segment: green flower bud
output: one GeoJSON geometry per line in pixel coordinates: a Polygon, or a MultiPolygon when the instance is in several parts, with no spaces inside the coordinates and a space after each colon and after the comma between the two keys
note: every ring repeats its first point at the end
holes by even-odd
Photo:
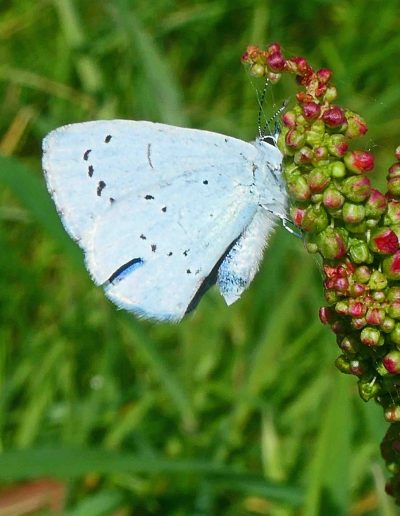
{"type": "Polygon", "coordinates": [[[365,208],[361,205],[353,204],[346,201],[343,206],[342,213],[344,222],[351,224],[357,224],[363,221],[365,214],[365,208]]]}
{"type": "Polygon", "coordinates": [[[400,319],[400,301],[398,300],[390,303],[387,309],[387,311],[388,315],[394,319],[400,319]]]}
{"type": "Polygon", "coordinates": [[[322,144],[323,138],[325,131],[325,125],[323,121],[319,119],[314,122],[306,133],[306,140],[308,144],[312,146],[312,147],[317,146],[322,144]]]}
{"type": "Polygon", "coordinates": [[[371,191],[371,184],[369,179],[365,176],[352,176],[347,178],[342,181],[340,189],[343,194],[351,201],[359,203],[359,202],[363,202],[370,197],[371,191]]]}
{"type": "Polygon", "coordinates": [[[387,294],[387,299],[389,302],[400,301],[400,287],[392,287],[388,289],[387,294]]]}
{"type": "Polygon", "coordinates": [[[328,289],[324,291],[324,295],[325,299],[330,306],[338,301],[338,295],[336,291],[332,289],[328,289]]]}
{"type": "Polygon", "coordinates": [[[321,192],[327,187],[330,182],[330,171],[328,167],[319,166],[321,167],[316,167],[308,173],[307,181],[310,188],[313,192],[321,192]]]}
{"type": "Polygon", "coordinates": [[[390,317],[386,316],[380,326],[380,329],[385,333],[391,333],[393,330],[395,326],[395,321],[390,317]]]}
{"type": "Polygon", "coordinates": [[[366,214],[367,217],[378,218],[385,212],[387,205],[387,200],[382,193],[375,189],[371,189],[369,198],[365,204],[366,214]]]}
{"type": "Polygon", "coordinates": [[[374,382],[367,380],[360,379],[358,383],[358,388],[360,397],[366,402],[376,397],[376,395],[380,392],[381,388],[379,383],[375,381],[376,382],[374,382]]]}
{"type": "Polygon", "coordinates": [[[311,191],[308,185],[305,177],[298,173],[297,174],[293,174],[288,178],[287,183],[287,188],[290,195],[297,201],[302,202],[309,200],[311,196],[311,191]]]}
{"type": "Polygon", "coordinates": [[[345,111],[345,115],[347,119],[348,125],[345,135],[349,138],[353,138],[364,135],[367,131],[368,127],[364,120],[357,114],[350,111],[345,111]]]}
{"type": "Polygon", "coordinates": [[[336,179],[340,179],[345,177],[346,175],[346,169],[344,163],[341,161],[335,161],[330,164],[331,172],[332,177],[336,179]]]}
{"type": "Polygon", "coordinates": [[[354,276],[356,280],[357,281],[361,283],[367,283],[371,277],[371,273],[370,269],[366,266],[359,266],[361,267],[357,267],[356,272],[355,270],[354,276]]]}
{"type": "Polygon", "coordinates": [[[318,234],[316,241],[320,252],[324,258],[329,259],[336,259],[340,258],[345,255],[347,251],[347,247],[348,235],[346,231],[340,228],[327,227],[325,230],[318,234]]]}
{"type": "Polygon", "coordinates": [[[306,242],[305,246],[308,253],[313,254],[317,253],[318,251],[318,247],[316,243],[314,242],[306,242]]]}
{"type": "Polygon", "coordinates": [[[385,223],[389,225],[396,225],[400,224],[400,202],[398,201],[392,200],[388,203],[387,208],[387,212],[385,218],[385,223]]]}
{"type": "Polygon", "coordinates": [[[341,339],[339,346],[346,354],[354,354],[358,351],[360,347],[359,342],[354,336],[348,335],[341,339]]]}
{"type": "Polygon", "coordinates": [[[366,326],[361,332],[360,337],[361,342],[366,346],[370,347],[374,347],[378,346],[383,345],[384,342],[381,342],[380,336],[381,337],[380,331],[376,328],[370,326],[366,326]]]}
{"type": "Polygon", "coordinates": [[[335,365],[340,372],[347,374],[351,374],[350,365],[350,364],[348,360],[345,356],[346,355],[340,355],[335,361],[335,365]]]}
{"type": "Polygon", "coordinates": [[[383,273],[378,270],[374,270],[371,275],[368,285],[373,290],[383,290],[387,285],[387,279],[383,273]]]}
{"type": "Polygon", "coordinates": [[[324,100],[329,103],[331,103],[336,99],[337,95],[337,90],[335,86],[328,86],[326,89],[324,96],[324,100]]]}
{"type": "Polygon", "coordinates": [[[256,63],[250,67],[250,74],[256,77],[264,77],[267,71],[267,69],[264,65],[256,63]]]}
{"type": "Polygon", "coordinates": [[[400,177],[392,177],[388,179],[387,184],[388,191],[391,195],[395,197],[399,197],[400,195],[400,177]]]}
{"type": "Polygon", "coordinates": [[[285,137],[285,142],[287,146],[292,148],[295,149],[299,149],[304,145],[305,141],[305,134],[304,129],[298,126],[295,127],[297,128],[290,128],[285,137]]]}
{"type": "Polygon", "coordinates": [[[348,149],[348,145],[344,136],[340,134],[334,134],[329,136],[326,141],[329,152],[332,155],[339,158],[343,157],[348,149]]]}
{"type": "Polygon", "coordinates": [[[367,228],[366,222],[365,220],[361,221],[362,222],[352,224],[348,223],[345,224],[346,229],[351,233],[358,234],[362,233],[364,234],[365,233],[367,228]]]}
{"type": "Polygon", "coordinates": [[[322,201],[325,207],[329,209],[335,209],[340,208],[343,206],[344,202],[344,197],[338,190],[333,187],[330,186],[330,187],[326,189],[323,193],[323,197],[322,201]]]}
{"type": "Polygon", "coordinates": [[[301,228],[307,232],[318,233],[324,229],[328,226],[328,217],[325,210],[322,206],[311,205],[306,208],[303,219],[301,223],[301,228]]]}
{"type": "Polygon", "coordinates": [[[368,246],[365,241],[359,240],[355,240],[355,242],[350,244],[349,252],[351,261],[357,264],[367,263],[371,263],[373,258],[369,250],[368,246]]]}
{"type": "Polygon", "coordinates": [[[400,323],[396,323],[394,328],[392,332],[389,335],[391,341],[398,347],[400,346],[400,323]]]}

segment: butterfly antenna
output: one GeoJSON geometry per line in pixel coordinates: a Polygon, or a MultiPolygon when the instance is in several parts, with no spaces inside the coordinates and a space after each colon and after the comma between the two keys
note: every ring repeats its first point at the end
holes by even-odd
{"type": "MultiPolygon", "coordinates": [[[[259,106],[258,119],[258,127],[259,137],[261,138],[264,134],[261,126],[262,120],[263,115],[266,120],[266,116],[264,110],[264,104],[266,96],[267,89],[269,84],[269,80],[266,80],[262,91],[261,96],[259,94],[257,90],[257,98],[259,106]]],[[[268,124],[267,120],[264,125],[264,127],[268,124]]]]}
{"type": "Polygon", "coordinates": [[[264,126],[263,128],[263,132],[265,132],[268,128],[268,133],[271,134],[270,124],[274,121],[274,132],[273,136],[276,137],[279,135],[280,131],[280,125],[277,119],[280,114],[285,110],[287,106],[289,101],[286,99],[282,104],[280,108],[266,121],[264,126]]]}

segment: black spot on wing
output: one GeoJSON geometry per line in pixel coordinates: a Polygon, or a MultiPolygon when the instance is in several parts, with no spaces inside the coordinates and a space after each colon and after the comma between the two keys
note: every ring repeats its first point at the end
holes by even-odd
{"type": "Polygon", "coordinates": [[[89,149],[85,151],[83,155],[83,160],[87,161],[89,157],[89,155],[91,151],[91,149],[89,149]]]}
{"type": "Polygon", "coordinates": [[[106,186],[106,183],[103,181],[99,181],[97,188],[97,195],[100,196],[101,196],[101,194],[103,190],[106,186]]]}
{"type": "Polygon", "coordinates": [[[110,196],[109,200],[111,204],[115,202],[115,199],[111,197],[110,196]]]}
{"type": "Polygon", "coordinates": [[[167,211],[167,207],[165,206],[160,210],[165,213],[167,211]]]}
{"type": "Polygon", "coordinates": [[[110,142],[112,137],[111,135],[107,135],[105,138],[104,142],[107,143],[109,143],[110,142]]]}
{"type": "Polygon", "coordinates": [[[88,173],[89,177],[92,177],[94,172],[94,167],[91,165],[89,165],[88,169],[88,173]]]}
{"type": "Polygon", "coordinates": [[[147,237],[143,234],[141,234],[140,237],[140,239],[145,240],[146,240],[147,237]]]}
{"type": "Polygon", "coordinates": [[[208,180],[203,180],[203,184],[206,185],[208,185],[208,180]]]}
{"type": "Polygon", "coordinates": [[[147,200],[154,200],[154,196],[153,196],[149,194],[148,194],[144,197],[146,201],[147,200]]]}
{"type": "Polygon", "coordinates": [[[152,252],[155,252],[157,248],[158,247],[154,244],[152,244],[151,247],[152,252]]]}
{"type": "Polygon", "coordinates": [[[140,266],[144,264],[144,260],[141,258],[133,258],[121,266],[110,276],[106,282],[106,284],[113,284],[117,283],[140,266]]]}

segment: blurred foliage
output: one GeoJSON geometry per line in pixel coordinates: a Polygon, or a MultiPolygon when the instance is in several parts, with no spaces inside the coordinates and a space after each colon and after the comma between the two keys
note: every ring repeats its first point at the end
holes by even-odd
{"type": "MultiPolygon", "coordinates": [[[[333,336],[317,321],[317,308],[323,303],[319,267],[305,254],[301,241],[279,228],[271,242],[260,271],[248,292],[230,309],[214,290],[208,293],[194,314],[178,325],[149,323],[117,310],[91,282],[84,269],[82,255],[66,235],[45,188],[40,168],[41,140],[49,130],[70,122],[113,117],[153,120],[214,130],[249,140],[256,134],[257,108],[254,86],[238,60],[247,45],[280,41],[286,54],[305,55],[313,66],[333,67],[340,103],[360,113],[370,125],[369,149],[377,153],[377,181],[383,182],[385,166],[391,163],[394,146],[399,144],[399,76],[400,22],[398,0],[308,0],[272,2],[260,0],[207,0],[192,2],[181,0],[112,0],[101,2],[70,0],[1,0],[0,13],[0,403],[0,481],[3,488],[25,480],[55,476],[68,485],[67,515],[131,514],[206,515],[396,515],[383,491],[384,474],[377,449],[385,428],[380,410],[373,404],[363,405],[357,397],[354,379],[339,374],[332,365],[337,352],[333,336]]],[[[269,111],[293,94],[294,85],[283,81],[269,95],[269,111]]]]}

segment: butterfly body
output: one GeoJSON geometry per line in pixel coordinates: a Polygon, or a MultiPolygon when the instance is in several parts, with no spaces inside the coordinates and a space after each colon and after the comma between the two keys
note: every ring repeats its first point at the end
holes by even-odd
{"type": "Polygon", "coordinates": [[[249,284],[257,270],[267,238],[277,217],[285,217],[286,199],[280,175],[282,156],[276,147],[261,140],[249,143],[222,134],[139,121],[112,120],[74,124],[57,129],[45,137],[43,163],[47,183],[66,229],[85,251],[86,264],[94,281],[105,288],[107,296],[119,306],[146,317],[161,320],[179,320],[194,307],[209,283],[216,282],[228,304],[234,302],[249,284]]]}

